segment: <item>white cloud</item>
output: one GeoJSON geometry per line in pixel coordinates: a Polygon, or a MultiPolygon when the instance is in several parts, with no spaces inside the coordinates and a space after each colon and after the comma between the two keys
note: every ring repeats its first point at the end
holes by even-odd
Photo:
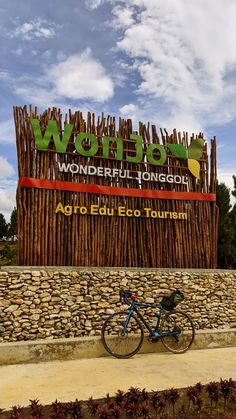
{"type": "Polygon", "coordinates": [[[52,88],[46,89],[33,81],[33,80],[29,79],[28,82],[28,86],[23,80],[22,86],[20,86],[20,82],[16,87],[15,85],[15,93],[22,98],[23,102],[27,102],[38,106],[51,107],[55,106],[56,101],[57,99],[57,95],[55,89],[52,88]]]}
{"type": "Polygon", "coordinates": [[[227,184],[227,186],[231,188],[232,189],[234,185],[232,174],[234,174],[234,171],[226,171],[223,169],[218,169],[218,180],[219,182],[223,182],[227,184]]]}
{"type": "Polygon", "coordinates": [[[69,56],[66,60],[52,67],[48,73],[50,78],[54,83],[56,91],[58,95],[74,99],[88,99],[101,102],[105,102],[113,96],[113,83],[110,77],[106,73],[101,63],[92,56],[91,50],[88,48],[81,54],[69,56]]]}
{"type": "Polygon", "coordinates": [[[118,49],[126,53],[132,61],[134,66],[141,76],[141,80],[136,87],[136,92],[139,98],[148,96],[152,105],[153,113],[150,118],[158,112],[158,116],[174,126],[179,119],[188,122],[190,129],[228,122],[236,118],[236,84],[235,80],[236,66],[236,50],[234,41],[236,36],[236,5],[235,0],[227,0],[227,8],[224,0],[215,1],[211,0],[188,1],[184,0],[129,0],[117,2],[106,0],[115,5],[113,9],[114,20],[118,24],[113,27],[119,29],[119,40],[117,44],[118,49]],[[165,107],[159,112],[160,101],[165,103],[165,107]]]}
{"type": "Polygon", "coordinates": [[[174,128],[181,132],[187,132],[191,134],[194,133],[198,133],[204,131],[203,126],[202,128],[201,120],[198,119],[194,113],[188,112],[180,107],[176,106],[172,107],[168,115],[165,110],[158,112],[158,119],[160,122],[161,126],[171,131],[174,128]]]}
{"type": "Polygon", "coordinates": [[[134,123],[137,123],[139,115],[140,115],[140,111],[138,107],[134,104],[130,103],[125,105],[120,108],[119,109],[120,114],[126,118],[128,118],[132,119],[134,123]]]}
{"type": "Polygon", "coordinates": [[[104,102],[110,99],[114,93],[114,84],[110,76],[107,74],[105,69],[99,61],[93,57],[91,50],[89,48],[80,54],[74,54],[62,59],[58,64],[52,66],[46,70],[44,75],[36,81],[29,78],[22,78],[14,88],[16,93],[25,100],[33,104],[37,98],[37,104],[48,107],[66,99],[81,100],[90,100],[96,102],[104,102]]]}
{"type": "Polygon", "coordinates": [[[8,162],[4,157],[0,156],[0,180],[6,178],[8,178],[14,175],[15,172],[13,167],[8,162]]]}
{"type": "Polygon", "coordinates": [[[13,177],[15,173],[14,169],[11,165],[4,157],[0,156],[0,212],[5,216],[7,221],[9,221],[11,213],[13,209],[16,204],[16,182],[13,177]]]}
{"type": "Polygon", "coordinates": [[[98,8],[102,3],[103,5],[104,0],[85,0],[85,3],[88,8],[92,10],[98,8]]]}
{"type": "MultiPolygon", "coordinates": [[[[232,168],[232,170],[226,170],[222,168],[217,170],[217,175],[219,183],[225,183],[227,187],[229,187],[232,191],[234,188],[234,184],[232,175],[235,174],[236,174],[236,172],[235,168],[232,168]]],[[[236,198],[231,195],[230,196],[230,200],[232,207],[235,203],[236,205],[236,198]]]]}
{"type": "Polygon", "coordinates": [[[0,143],[2,143],[15,144],[16,140],[15,139],[15,131],[13,117],[11,118],[13,119],[9,119],[0,123],[0,143]]]}
{"type": "Polygon", "coordinates": [[[137,110],[137,106],[131,103],[126,105],[125,105],[119,109],[122,114],[125,115],[130,115],[128,114],[133,113],[137,110]]]}
{"type": "Polygon", "coordinates": [[[11,35],[11,37],[19,37],[25,40],[29,41],[33,39],[37,39],[41,38],[48,39],[53,38],[55,35],[55,25],[52,23],[42,19],[35,19],[37,20],[32,20],[28,22],[26,22],[16,28],[11,35]]]}
{"type": "Polygon", "coordinates": [[[118,28],[127,28],[131,26],[131,25],[135,23],[135,21],[133,17],[133,9],[129,7],[125,7],[117,6],[113,9],[113,13],[114,17],[111,22],[110,25],[117,29],[118,28]]]}
{"type": "Polygon", "coordinates": [[[16,205],[16,184],[8,187],[8,189],[5,189],[0,186],[0,213],[2,213],[5,217],[7,222],[11,221],[10,220],[10,216],[12,211],[16,205]]]}

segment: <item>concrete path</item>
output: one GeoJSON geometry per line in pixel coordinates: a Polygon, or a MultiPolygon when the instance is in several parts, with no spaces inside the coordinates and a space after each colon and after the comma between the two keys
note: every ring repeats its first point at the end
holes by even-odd
{"type": "Polygon", "coordinates": [[[130,386],[135,386],[149,390],[161,390],[173,387],[180,388],[195,384],[200,381],[204,383],[215,380],[232,378],[236,381],[236,347],[231,347],[201,350],[193,350],[181,355],[175,355],[170,353],[142,354],[127,360],[120,360],[110,357],[62,361],[57,361],[34,364],[21,364],[0,367],[0,408],[8,408],[14,405],[28,406],[30,399],[38,398],[42,404],[49,404],[57,399],[64,402],[73,401],[77,398],[81,400],[87,400],[91,395],[95,398],[104,397],[108,392],[111,396],[119,389],[126,391],[130,386]]]}

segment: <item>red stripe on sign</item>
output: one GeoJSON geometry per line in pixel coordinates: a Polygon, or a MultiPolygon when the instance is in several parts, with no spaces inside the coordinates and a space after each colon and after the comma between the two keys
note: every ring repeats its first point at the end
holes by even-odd
{"type": "Polygon", "coordinates": [[[21,177],[18,182],[18,186],[26,187],[30,187],[43,189],[58,190],[63,190],[67,191],[89,193],[107,195],[112,195],[147,198],[160,199],[190,200],[197,201],[216,201],[216,195],[212,193],[188,192],[175,192],[171,191],[149,190],[129,188],[125,188],[106,186],[94,184],[83,184],[71,182],[54,180],[47,180],[25,177],[21,177]]]}

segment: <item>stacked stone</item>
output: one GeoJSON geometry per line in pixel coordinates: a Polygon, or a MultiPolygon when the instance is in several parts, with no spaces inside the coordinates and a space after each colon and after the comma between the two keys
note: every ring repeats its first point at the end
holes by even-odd
{"type": "MultiPolygon", "coordinates": [[[[236,271],[219,272],[215,271],[181,271],[177,272],[169,271],[139,270],[135,271],[121,270],[79,270],[75,271],[67,270],[15,270],[0,271],[0,342],[56,338],[99,335],[105,318],[116,311],[127,309],[126,305],[119,301],[119,289],[129,289],[137,292],[139,301],[151,302],[160,302],[159,294],[179,288],[185,295],[185,299],[178,308],[182,310],[188,312],[194,322],[196,329],[223,328],[236,328],[236,271]]],[[[150,321],[155,317],[155,311],[147,310],[143,313],[148,316],[150,321]]]]}

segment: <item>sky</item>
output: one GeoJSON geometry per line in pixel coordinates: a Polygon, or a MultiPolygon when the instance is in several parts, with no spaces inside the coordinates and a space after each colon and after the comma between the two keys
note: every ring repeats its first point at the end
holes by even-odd
{"type": "Polygon", "coordinates": [[[51,106],[58,106],[65,112],[70,108],[112,115],[133,118],[135,127],[139,120],[149,122],[170,131],[175,127],[178,131],[203,132],[206,139],[217,137],[218,179],[233,188],[232,174],[236,174],[235,156],[236,152],[236,46],[236,0],[212,0],[46,0],[8,0],[0,0],[0,211],[8,221],[14,205],[18,175],[12,107],[31,104],[39,107],[41,111],[51,106]]]}

